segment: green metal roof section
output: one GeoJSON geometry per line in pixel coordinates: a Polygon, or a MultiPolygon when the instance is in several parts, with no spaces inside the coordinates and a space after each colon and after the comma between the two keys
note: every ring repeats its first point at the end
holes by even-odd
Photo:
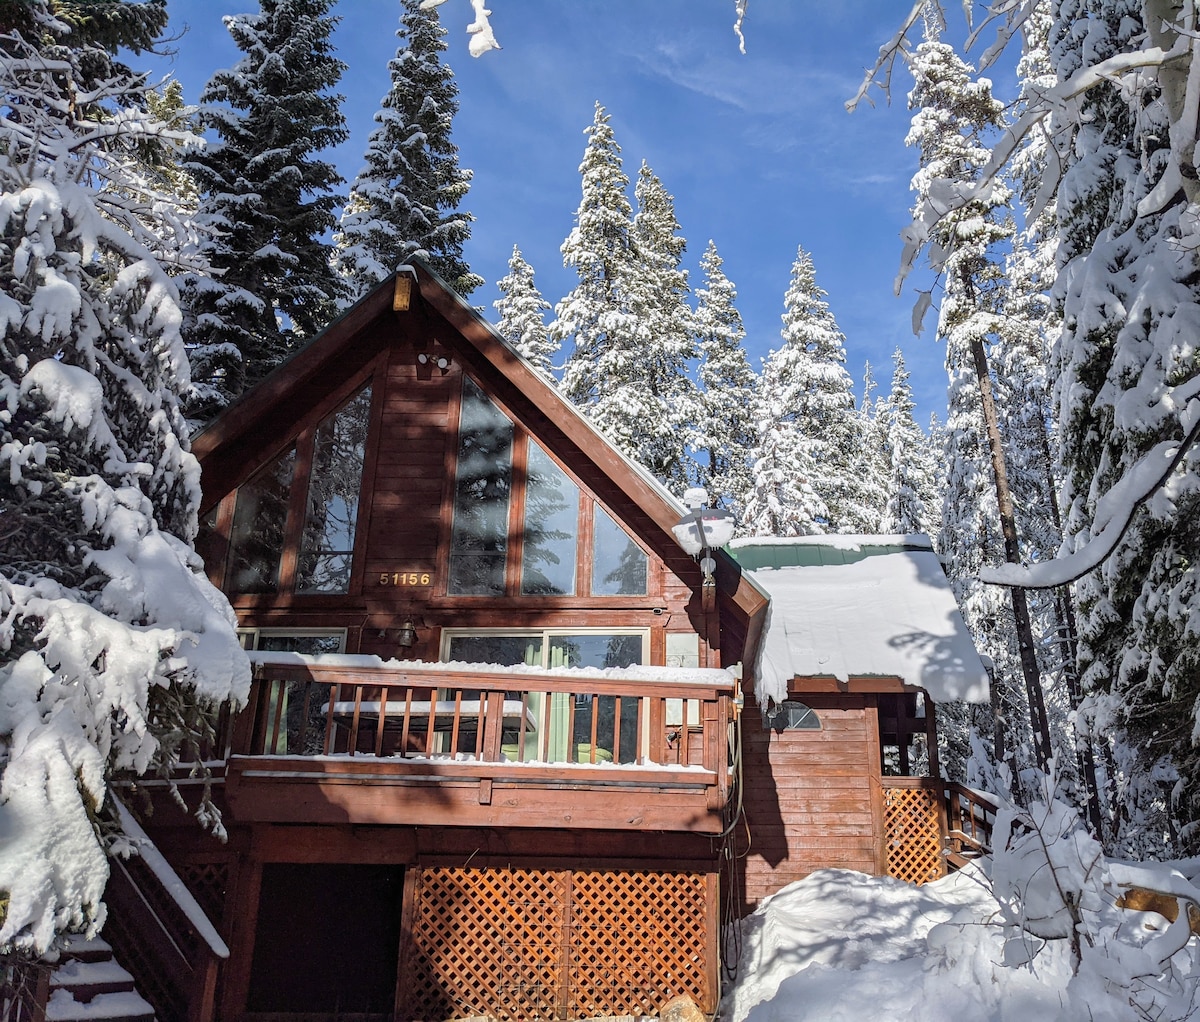
{"type": "Polygon", "coordinates": [[[778,542],[756,544],[743,541],[724,549],[743,568],[751,571],[766,568],[801,567],[855,563],[877,555],[892,554],[918,549],[928,550],[927,546],[898,542],[864,545],[853,548],[842,545],[823,545],[812,542],[791,544],[778,542]]]}

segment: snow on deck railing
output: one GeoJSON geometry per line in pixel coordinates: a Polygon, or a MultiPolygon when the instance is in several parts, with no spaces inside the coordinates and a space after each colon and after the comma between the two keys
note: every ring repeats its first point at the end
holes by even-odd
{"type": "Polygon", "coordinates": [[[135,849],[138,856],[160,883],[216,957],[228,960],[230,952],[228,947],[216,930],[207,915],[183,882],[119,798],[114,799],[121,827],[130,845],[135,849]]]}

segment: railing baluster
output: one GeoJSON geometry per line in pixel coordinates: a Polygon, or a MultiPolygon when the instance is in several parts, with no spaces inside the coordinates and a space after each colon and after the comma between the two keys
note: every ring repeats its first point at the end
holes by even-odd
{"type": "Polygon", "coordinates": [[[527,729],[527,716],[529,712],[529,707],[530,693],[524,690],[521,695],[521,713],[517,745],[517,762],[525,762],[525,753],[527,729]]]}
{"type": "Polygon", "coordinates": [[[411,710],[413,695],[413,689],[409,686],[406,690],[404,717],[402,728],[401,740],[401,755],[407,757],[409,754],[409,740],[411,716],[411,710]]]}
{"type": "Polygon", "coordinates": [[[307,680],[304,684],[304,697],[297,741],[297,754],[304,754],[306,746],[308,718],[310,711],[313,683],[307,680]]]}
{"type": "Polygon", "coordinates": [[[621,743],[622,697],[617,694],[614,699],[613,760],[614,763],[621,763],[621,743]]]}
{"type": "Polygon", "coordinates": [[[590,761],[593,764],[597,762],[596,753],[598,737],[598,725],[601,697],[597,695],[591,695],[590,761]]]}
{"type": "Polygon", "coordinates": [[[566,729],[567,744],[566,763],[576,763],[575,720],[576,701],[577,695],[572,692],[568,697],[568,723],[566,729]]]}
{"type": "Polygon", "coordinates": [[[348,744],[348,754],[351,756],[355,755],[357,748],[362,697],[363,695],[363,685],[356,685],[355,692],[354,707],[348,744]]]}
{"type": "MultiPolygon", "coordinates": [[[[272,725],[270,731],[269,750],[275,754],[279,754],[279,735],[284,706],[287,696],[287,682],[274,682],[275,702],[272,725]]],[[[286,738],[283,750],[286,754],[286,738]]]]}
{"type": "Polygon", "coordinates": [[[383,754],[383,739],[386,723],[388,702],[390,698],[391,688],[386,686],[381,686],[379,708],[376,721],[376,731],[374,749],[375,756],[380,758],[383,754]]]}
{"type": "Polygon", "coordinates": [[[326,731],[323,746],[324,755],[332,754],[335,729],[335,719],[334,715],[335,701],[340,694],[341,685],[331,685],[327,689],[327,708],[326,731]]]}

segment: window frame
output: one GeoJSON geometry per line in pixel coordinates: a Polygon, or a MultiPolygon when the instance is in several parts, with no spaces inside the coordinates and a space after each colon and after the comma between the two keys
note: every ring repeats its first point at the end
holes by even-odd
{"type": "Polygon", "coordinates": [[[662,575],[660,561],[626,525],[622,516],[600,497],[502,402],[470,373],[462,373],[513,425],[511,478],[503,594],[480,595],[450,592],[450,546],[452,540],[461,428],[463,383],[456,387],[450,410],[451,435],[447,442],[447,452],[454,459],[444,488],[445,502],[438,556],[438,573],[441,580],[434,600],[440,604],[478,606],[516,601],[522,606],[605,606],[654,607],[661,602],[662,575]],[[524,556],[524,520],[528,475],[529,445],[535,442],[548,459],[552,461],[579,491],[574,595],[525,594],[521,592],[524,556]],[[646,558],[646,592],[641,594],[592,595],[594,523],[596,506],[600,507],[646,558]]]}
{"type": "Polygon", "coordinates": [[[386,361],[377,357],[331,393],[304,418],[300,429],[287,435],[239,485],[224,495],[215,507],[215,527],[210,542],[215,550],[210,562],[206,557],[206,568],[210,581],[224,592],[234,607],[256,605],[263,602],[282,603],[298,600],[312,606],[362,593],[365,558],[365,538],[368,534],[375,483],[376,446],[372,441],[378,434],[383,408],[382,395],[386,361]],[[370,387],[371,391],[351,567],[347,588],[344,592],[301,592],[295,588],[317,432],[322,423],[349,403],[364,389],[370,387]],[[277,589],[260,592],[247,592],[231,588],[232,554],[232,531],[238,497],[241,487],[290,449],[296,450],[282,547],[277,572],[277,589]]]}
{"type": "Polygon", "coordinates": [[[338,637],[340,641],[339,653],[345,653],[348,635],[348,629],[344,627],[273,627],[239,626],[236,632],[243,649],[249,651],[259,651],[258,642],[261,636],[274,637],[338,637]],[[251,644],[247,645],[246,640],[250,640],[251,644]]]}
{"type": "Polygon", "coordinates": [[[642,659],[639,666],[649,666],[651,659],[651,628],[634,626],[594,627],[548,627],[508,628],[486,627],[475,628],[455,626],[442,628],[439,646],[439,662],[448,662],[450,640],[456,637],[470,636],[487,637],[502,637],[539,636],[543,641],[541,666],[547,670],[555,669],[548,666],[550,639],[555,636],[594,635],[638,635],[642,637],[642,659]]]}

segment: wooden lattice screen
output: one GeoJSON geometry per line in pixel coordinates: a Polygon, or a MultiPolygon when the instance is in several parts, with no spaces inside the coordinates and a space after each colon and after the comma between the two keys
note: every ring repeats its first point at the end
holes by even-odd
{"type": "Polygon", "coordinates": [[[715,877],[701,873],[641,871],[562,871],[426,867],[418,874],[411,926],[403,953],[403,1018],[426,1022],[485,1015],[507,1022],[531,1019],[578,1019],[620,1015],[654,1015],[669,998],[686,993],[706,1012],[715,1008],[709,976],[715,973],[716,933],[710,931],[708,904],[715,899],[715,877]]]}
{"type": "Polygon", "coordinates": [[[913,883],[920,884],[941,878],[946,871],[940,822],[940,795],[930,788],[884,788],[885,824],[888,875],[913,883]]]}

